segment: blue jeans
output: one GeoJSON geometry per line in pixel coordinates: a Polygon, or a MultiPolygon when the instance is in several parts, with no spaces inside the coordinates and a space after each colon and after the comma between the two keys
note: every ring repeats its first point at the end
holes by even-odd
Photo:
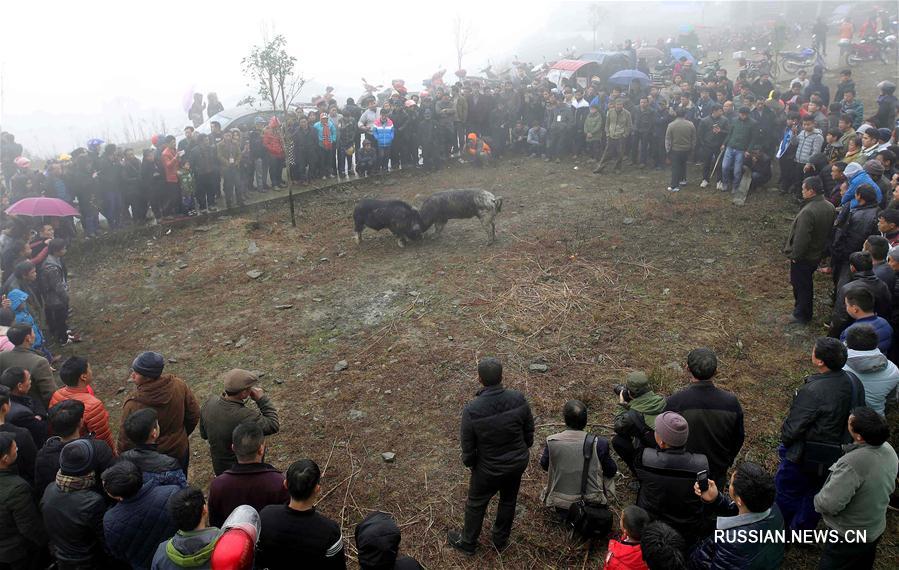
{"type": "Polygon", "coordinates": [[[727,146],[723,159],[722,172],[722,179],[725,189],[735,189],[739,187],[743,173],[744,151],[732,148],[727,146]]]}

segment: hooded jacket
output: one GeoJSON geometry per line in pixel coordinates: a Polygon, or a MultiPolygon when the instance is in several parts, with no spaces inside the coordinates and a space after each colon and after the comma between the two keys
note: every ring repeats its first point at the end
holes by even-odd
{"type": "Polygon", "coordinates": [[[648,567],[644,561],[642,555],[642,549],[639,543],[624,542],[616,539],[611,539],[608,544],[603,570],[648,570],[648,567]]]}
{"type": "Polygon", "coordinates": [[[136,464],[142,473],[144,482],[154,480],[160,485],[175,485],[185,489],[188,485],[185,474],[177,460],[167,455],[157,452],[157,444],[141,444],[123,453],[121,457],[136,464]]]}
{"type": "Polygon", "coordinates": [[[37,349],[43,346],[44,338],[34,316],[30,311],[27,301],[30,295],[20,289],[12,289],[7,295],[11,303],[11,308],[15,313],[15,319],[17,323],[27,324],[31,326],[35,336],[33,346],[37,349]]]}
{"type": "Polygon", "coordinates": [[[199,407],[194,395],[182,379],[170,374],[163,374],[157,379],[149,380],[137,387],[136,391],[124,401],[118,440],[118,451],[123,452],[135,446],[125,435],[124,420],[135,411],[149,407],[157,410],[160,433],[157,443],[159,452],[167,454],[181,461],[189,451],[188,435],[196,428],[199,421],[199,407]]]}
{"type": "Polygon", "coordinates": [[[871,326],[877,335],[878,339],[878,349],[884,355],[889,354],[893,339],[893,328],[885,318],[875,315],[857,319],[850,325],[843,330],[840,336],[840,340],[845,343],[847,335],[849,330],[856,326],[863,325],[871,326]]]}
{"type": "Polygon", "coordinates": [[[176,570],[187,568],[194,570],[208,570],[210,566],[210,560],[221,533],[220,529],[213,527],[209,527],[194,531],[178,531],[171,539],[161,542],[157,548],[152,561],[151,570],[176,570]]]}
{"type": "Polygon", "coordinates": [[[67,279],[68,273],[64,262],[62,258],[49,254],[44,262],[40,267],[39,276],[39,282],[43,297],[44,302],[46,306],[68,306],[69,299],[67,279]]]}
{"type": "Polygon", "coordinates": [[[741,536],[750,536],[756,533],[769,533],[784,530],[783,518],[776,504],[761,512],[751,512],[740,515],[735,503],[720,493],[715,502],[709,506],[714,513],[718,515],[716,529],[723,532],[723,537],[710,536],[704,539],[691,554],[689,568],[694,569],[720,569],[767,570],[781,567],[784,555],[785,543],[774,541],[763,541],[741,540],[741,536]]]}
{"type": "Polygon", "coordinates": [[[894,363],[890,362],[880,349],[862,351],[860,350],[848,349],[848,358],[844,369],[854,373],[862,383],[865,389],[865,401],[868,407],[872,408],[880,414],[885,416],[885,402],[889,394],[899,386],[899,369],[894,363]]]}
{"type": "Polygon", "coordinates": [[[862,184],[868,184],[874,189],[877,196],[877,204],[881,203],[883,197],[879,186],[863,169],[859,169],[856,173],[852,174],[847,173],[851,167],[847,167],[844,173],[849,180],[848,188],[841,200],[841,205],[850,204],[850,208],[856,208],[858,204],[856,197],[856,191],[862,184]]]}
{"type": "Polygon", "coordinates": [[[422,568],[418,562],[407,556],[398,556],[401,539],[400,530],[395,521],[388,515],[382,512],[374,512],[369,515],[356,526],[355,536],[358,552],[360,570],[417,570],[422,568]]]}

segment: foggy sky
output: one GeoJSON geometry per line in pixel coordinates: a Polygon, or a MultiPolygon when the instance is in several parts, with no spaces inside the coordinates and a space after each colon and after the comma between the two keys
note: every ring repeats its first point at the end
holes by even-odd
{"type": "MultiPolygon", "coordinates": [[[[557,50],[575,44],[579,51],[589,51],[592,32],[586,15],[590,2],[491,0],[416,1],[387,4],[355,0],[327,3],[257,1],[237,4],[199,0],[166,3],[124,3],[101,0],[85,3],[36,1],[29,5],[29,21],[5,18],[0,36],[0,72],[2,76],[0,127],[13,133],[34,157],[67,152],[94,136],[116,143],[125,139],[124,126],[146,133],[180,131],[188,122],[181,103],[186,93],[216,91],[226,108],[256,89],[247,86],[239,63],[254,44],[260,43],[264,27],[286,36],[290,53],[298,58],[298,68],[310,82],[298,99],[308,101],[328,84],[336,88],[339,101],[362,93],[360,77],[387,86],[392,78],[402,78],[414,89],[439,68],[446,68],[448,80],[456,69],[452,21],[458,12],[472,25],[473,39],[462,65],[473,75],[488,62],[508,61],[516,53],[537,63],[558,58],[557,50]]],[[[721,10],[723,2],[676,2],[656,3],[618,2],[605,4],[610,15],[601,26],[601,39],[609,43],[643,32],[654,41],[657,33],[674,33],[679,23],[704,19],[721,10]]]]}

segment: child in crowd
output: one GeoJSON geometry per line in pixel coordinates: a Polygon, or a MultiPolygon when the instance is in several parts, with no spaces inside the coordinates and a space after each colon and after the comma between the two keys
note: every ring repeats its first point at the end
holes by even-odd
{"type": "Polygon", "coordinates": [[[375,150],[373,149],[371,141],[366,138],[363,142],[361,150],[357,153],[356,160],[356,167],[357,175],[367,177],[368,175],[376,170],[376,164],[377,158],[375,150]]]}
{"type": "Polygon", "coordinates": [[[621,538],[609,540],[604,569],[609,570],[647,570],[647,565],[643,560],[640,542],[643,529],[650,520],[649,514],[643,509],[633,504],[623,509],[620,519],[621,538]]]}

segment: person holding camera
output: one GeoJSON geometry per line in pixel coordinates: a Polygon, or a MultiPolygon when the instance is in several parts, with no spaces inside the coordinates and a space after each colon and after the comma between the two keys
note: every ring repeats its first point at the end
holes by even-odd
{"type": "Polygon", "coordinates": [[[774,502],[776,492],[773,477],[760,465],[745,461],[735,469],[729,481],[728,497],[721,493],[713,479],[707,480],[704,486],[699,480],[694,485],[694,493],[718,515],[717,529],[724,532],[723,536],[710,536],[703,540],[691,554],[690,567],[696,569],[719,568],[757,568],[776,569],[782,566],[785,544],[778,541],[752,541],[741,539],[751,533],[771,533],[782,530],[784,526],[783,518],[774,502]]]}
{"type": "MultiPolygon", "coordinates": [[[[616,414],[613,427],[616,435],[612,439],[612,446],[615,451],[627,465],[632,474],[636,475],[634,468],[634,457],[639,447],[655,447],[653,435],[656,416],[665,409],[666,399],[652,391],[648,377],[644,372],[635,371],[628,374],[625,384],[615,385],[614,391],[618,397],[618,404],[621,408],[616,414]]],[[[637,486],[632,484],[631,488],[637,486]]]]}

